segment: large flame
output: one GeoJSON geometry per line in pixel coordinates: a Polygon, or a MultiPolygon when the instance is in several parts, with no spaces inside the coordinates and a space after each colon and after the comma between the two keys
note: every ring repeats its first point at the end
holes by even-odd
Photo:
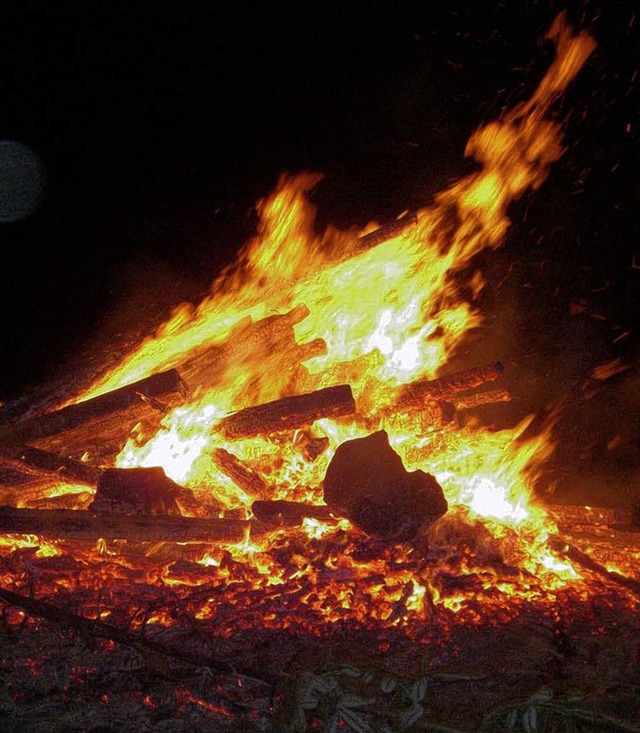
{"type": "MultiPolygon", "coordinates": [[[[592,53],[596,43],[586,32],[574,33],[560,14],[547,35],[557,48],[554,60],[532,97],[471,134],[465,153],[477,161],[477,169],[437,195],[430,205],[416,212],[412,224],[376,246],[361,248],[362,237],[380,226],[373,221],[362,231],[341,231],[331,226],[319,234],[314,226],[316,212],[307,195],[321,178],[316,174],[283,175],[273,193],[258,203],[259,226],[233,263],[213,282],[209,295],[197,308],[185,305],[177,309],[167,323],[78,399],[89,398],[183,363],[189,353],[233,339],[241,325],[301,307],[309,313],[295,325],[295,348],[321,339],[327,348],[308,355],[302,368],[293,364],[290,349],[253,353],[249,348],[223,363],[208,385],[190,384],[193,400],[170,413],[155,436],[133,434],[116,461],[120,467],[161,466],[172,479],[195,490],[198,496],[208,494],[227,509],[249,508],[254,498],[220,471],[212,458],[212,450],[225,447],[265,477],[272,498],[307,499],[321,504],[321,483],[329,460],[340,442],[383,427],[408,468],[420,468],[436,476],[449,500],[448,530],[455,517],[469,526],[481,522],[489,544],[499,541],[504,559],[526,571],[548,590],[578,578],[575,568],[552,554],[545,542],[555,526],[532,498],[532,480],[552,451],[549,429],[534,438],[524,438],[530,417],[513,429],[494,431],[470,421],[450,431],[431,430],[420,414],[391,415],[387,408],[400,385],[437,376],[470,330],[482,324],[482,315],[469,300],[486,285],[482,274],[470,266],[477,252],[502,245],[508,233],[510,204],[530,189],[540,187],[563,150],[560,124],[553,120],[553,104],[592,53]],[[352,386],[359,413],[369,421],[317,420],[313,434],[329,438],[329,448],[316,462],[306,461],[290,446],[263,437],[227,442],[217,428],[221,418],[239,408],[346,382],[352,386]]],[[[253,562],[269,584],[283,582],[280,571],[264,560],[250,538],[233,553],[253,562]]],[[[425,588],[409,571],[396,571],[398,588],[410,581],[412,590],[403,597],[407,608],[422,609],[425,588]]],[[[467,558],[463,571],[470,574],[491,564],[479,551],[475,559],[467,558]]],[[[308,520],[309,537],[321,537],[323,526],[308,520]]],[[[297,575],[313,575],[317,570],[300,560],[297,575]]],[[[348,563],[352,572],[360,563],[342,558],[333,564],[348,563]]],[[[218,565],[215,555],[207,555],[201,562],[218,565]]],[[[364,563],[369,574],[376,561],[364,563]]]]}

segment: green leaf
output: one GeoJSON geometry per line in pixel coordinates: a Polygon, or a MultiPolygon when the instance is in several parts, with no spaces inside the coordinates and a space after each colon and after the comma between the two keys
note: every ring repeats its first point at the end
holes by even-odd
{"type": "Polygon", "coordinates": [[[350,664],[344,663],[339,666],[337,670],[339,672],[347,677],[356,678],[362,677],[363,674],[362,671],[355,666],[350,664]]]}
{"type": "Polygon", "coordinates": [[[338,708],[359,708],[368,706],[375,703],[375,700],[370,698],[366,699],[353,694],[345,694],[340,697],[338,708]]]}
{"type": "Polygon", "coordinates": [[[416,704],[403,713],[400,719],[405,727],[410,727],[415,723],[424,715],[425,711],[424,707],[420,704],[416,704]]]}

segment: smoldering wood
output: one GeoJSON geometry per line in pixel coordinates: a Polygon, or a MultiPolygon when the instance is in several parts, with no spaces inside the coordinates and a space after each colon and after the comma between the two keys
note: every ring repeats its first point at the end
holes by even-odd
{"type": "Polygon", "coordinates": [[[83,484],[95,488],[102,473],[101,469],[66,456],[60,455],[31,446],[9,443],[0,443],[0,465],[11,467],[30,475],[50,477],[56,477],[69,482],[83,484]]]}
{"type": "Polygon", "coordinates": [[[178,370],[172,369],[167,371],[157,373],[133,383],[78,403],[22,421],[0,427],[0,443],[31,443],[81,427],[87,435],[94,435],[98,432],[108,432],[110,426],[115,422],[122,436],[123,425],[133,424],[149,411],[164,414],[170,406],[184,402],[186,391],[185,385],[178,370]]]}
{"type": "Polygon", "coordinates": [[[222,448],[217,448],[212,451],[212,458],[217,467],[237,485],[241,489],[251,496],[262,495],[267,488],[267,484],[261,476],[248,467],[232,453],[222,448]]]}
{"type": "Polygon", "coordinates": [[[252,512],[257,519],[268,524],[278,526],[298,526],[302,524],[305,517],[323,522],[334,522],[341,517],[327,506],[283,500],[255,500],[251,506],[252,512]]]}
{"type": "Polygon", "coordinates": [[[374,539],[389,541],[419,541],[425,530],[447,511],[448,505],[442,489],[435,477],[421,470],[407,471],[400,456],[390,445],[388,435],[385,431],[378,431],[365,437],[346,441],[339,446],[329,464],[323,482],[323,497],[327,506],[339,515],[347,518],[374,539]]]}
{"type": "Polygon", "coordinates": [[[114,540],[125,540],[133,542],[218,542],[235,544],[244,541],[249,533],[253,536],[259,536],[272,529],[255,520],[229,519],[118,513],[100,513],[89,510],[39,509],[22,509],[4,506],[0,508],[0,534],[33,534],[51,539],[67,539],[94,542],[99,539],[114,540]]]}
{"type": "Polygon", "coordinates": [[[508,402],[512,399],[511,394],[506,390],[500,389],[456,396],[453,400],[453,404],[456,410],[461,411],[475,408],[484,405],[508,402]]]}
{"type": "Polygon", "coordinates": [[[327,418],[335,419],[355,414],[356,406],[350,385],[340,385],[321,389],[310,393],[287,397],[267,403],[243,409],[223,419],[216,428],[226,438],[232,440],[293,430],[309,426],[318,419],[327,418]]]}
{"type": "Polygon", "coordinates": [[[418,407],[426,400],[449,401],[454,394],[477,388],[487,383],[497,380],[504,373],[504,368],[501,362],[497,361],[485,365],[460,371],[431,380],[418,381],[407,384],[399,388],[395,402],[395,409],[404,409],[418,407]]]}

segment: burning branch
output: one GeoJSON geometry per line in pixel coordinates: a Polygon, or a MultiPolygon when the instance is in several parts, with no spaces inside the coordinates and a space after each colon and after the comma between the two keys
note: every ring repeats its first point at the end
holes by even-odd
{"type": "Polygon", "coordinates": [[[625,576],[617,572],[609,570],[596,561],[587,554],[559,537],[550,536],[548,541],[551,548],[558,553],[571,561],[576,563],[585,569],[597,575],[614,584],[624,588],[632,592],[636,596],[640,597],[640,581],[625,576]]]}
{"type": "Polygon", "coordinates": [[[369,233],[358,238],[356,242],[357,249],[355,255],[363,251],[369,249],[398,236],[417,223],[418,219],[416,212],[409,212],[394,221],[380,227],[369,233]]]}
{"type": "MultiPolygon", "coordinates": [[[[99,619],[90,619],[57,607],[50,603],[0,588],[0,601],[6,605],[23,609],[26,613],[46,620],[56,625],[74,630],[86,638],[110,640],[134,650],[153,663],[153,668],[167,676],[171,675],[167,663],[171,659],[199,667],[210,668],[219,671],[236,675],[244,675],[245,671],[236,663],[230,663],[217,659],[213,649],[205,649],[201,637],[199,646],[204,652],[199,655],[187,645],[166,645],[148,638],[136,632],[105,623],[99,619]]],[[[246,674],[250,674],[253,679],[257,679],[255,670],[246,670],[246,674]]]]}

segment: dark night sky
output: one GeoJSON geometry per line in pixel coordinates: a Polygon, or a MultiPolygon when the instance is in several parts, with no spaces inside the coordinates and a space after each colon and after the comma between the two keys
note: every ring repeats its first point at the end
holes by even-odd
{"type": "MultiPolygon", "coordinates": [[[[462,152],[469,133],[533,91],[551,58],[551,47],[540,40],[560,9],[597,38],[598,48],[557,108],[566,125],[566,152],[542,188],[514,204],[508,241],[481,262],[495,284],[482,295],[497,335],[485,339],[485,349],[504,347],[507,362],[534,375],[529,392],[538,398],[554,390],[575,389],[594,364],[617,356],[634,363],[637,354],[640,271],[639,214],[640,47],[635,2],[441,2],[405,2],[282,5],[274,3],[18,3],[4,15],[1,48],[4,92],[0,113],[0,139],[21,141],[37,152],[46,171],[47,190],[39,211],[24,221],[0,224],[2,248],[0,399],[11,399],[54,375],[98,331],[114,335],[128,329],[143,332],[183,299],[197,300],[220,269],[252,232],[254,203],[272,190],[282,171],[315,170],[325,175],[314,194],[320,221],[346,227],[394,218],[403,210],[427,205],[434,194],[471,169],[462,152]]],[[[467,358],[481,357],[482,347],[471,344],[467,358]]]]}

